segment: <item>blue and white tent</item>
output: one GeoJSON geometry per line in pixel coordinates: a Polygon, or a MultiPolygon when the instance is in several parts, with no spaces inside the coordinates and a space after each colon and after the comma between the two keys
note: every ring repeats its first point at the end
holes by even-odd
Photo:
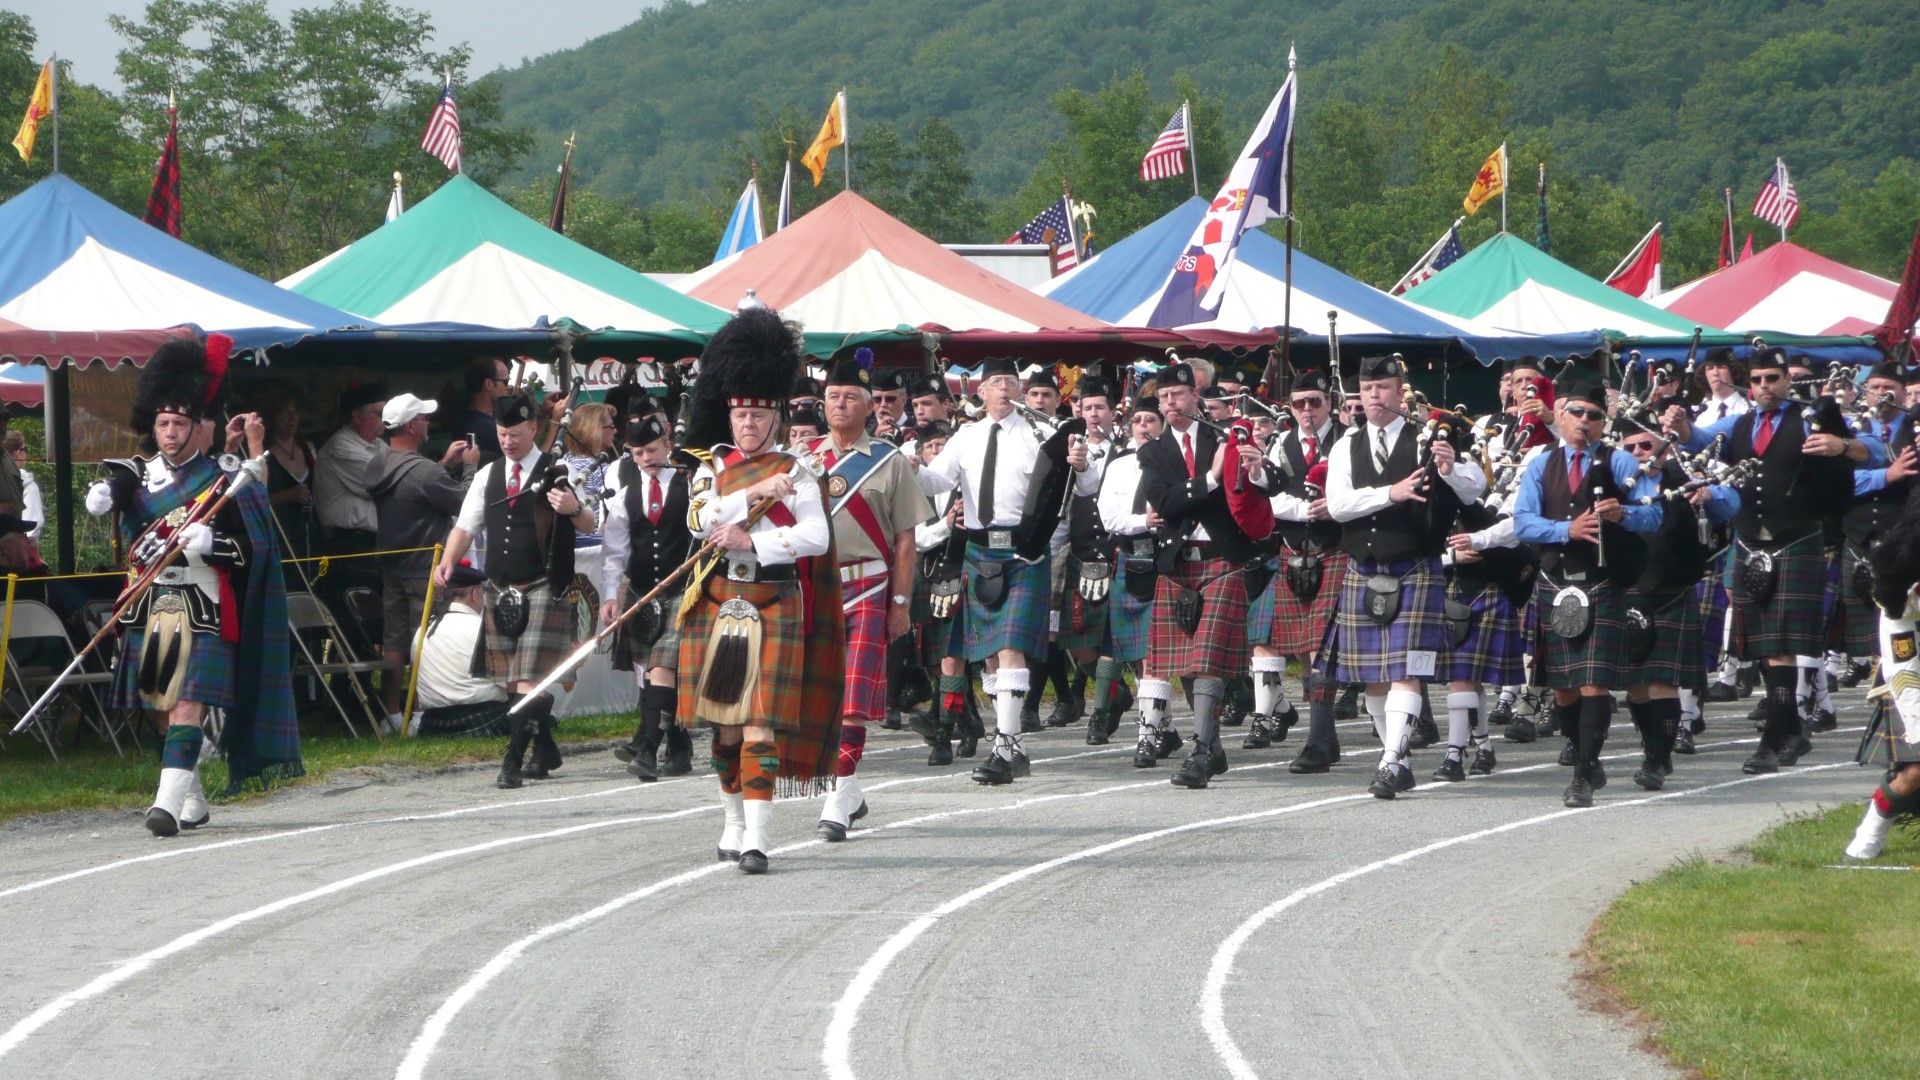
{"type": "Polygon", "coordinates": [[[114,207],[63,175],[51,175],[0,206],[0,318],[40,331],[106,331],[159,329],[187,324],[230,335],[243,350],[287,342],[327,329],[366,324],[366,320],[295,294],[207,254],[114,207]]]}
{"type": "MultiPolygon", "coordinates": [[[[1296,330],[1318,337],[1325,336],[1327,311],[1338,311],[1337,329],[1343,340],[1423,339],[1460,341],[1486,363],[1494,356],[1589,350],[1602,343],[1599,333],[1533,337],[1507,334],[1469,321],[1424,310],[1350,277],[1297,250],[1293,254],[1292,321],[1296,330]]],[[[1120,326],[1146,326],[1175,264],[1207,207],[1205,200],[1194,196],[1180,207],[1101,252],[1098,256],[1035,290],[1055,301],[1120,326]]],[[[1245,333],[1274,328],[1283,322],[1286,282],[1284,244],[1263,232],[1253,231],[1242,238],[1217,320],[1197,326],[1164,328],[1245,333]]]]}

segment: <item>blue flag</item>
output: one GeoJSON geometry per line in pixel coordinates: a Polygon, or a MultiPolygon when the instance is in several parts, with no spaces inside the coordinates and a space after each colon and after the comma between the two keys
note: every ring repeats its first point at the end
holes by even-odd
{"type": "Polygon", "coordinates": [[[756,179],[750,181],[740,198],[725,229],[714,259],[716,263],[750,247],[764,239],[761,218],[761,203],[756,179]]]}

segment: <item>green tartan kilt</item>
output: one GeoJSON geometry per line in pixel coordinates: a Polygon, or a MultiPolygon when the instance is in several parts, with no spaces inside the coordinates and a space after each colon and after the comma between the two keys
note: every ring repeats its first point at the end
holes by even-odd
{"type": "Polygon", "coordinates": [[[1771,596],[1762,604],[1745,595],[1740,575],[1749,557],[1745,543],[1741,541],[1729,592],[1736,621],[1732,638],[1733,654],[1746,661],[1784,655],[1820,655],[1826,651],[1832,598],[1829,586],[1831,562],[1823,548],[1820,535],[1813,535],[1773,552],[1776,582],[1771,596]]]}
{"type": "Polygon", "coordinates": [[[967,547],[964,608],[964,657],[970,662],[985,660],[1004,650],[1017,650],[1031,657],[1045,658],[1048,650],[1050,562],[1024,563],[1010,553],[993,552],[971,543],[967,547]],[[998,608],[990,611],[975,595],[973,581],[979,565],[991,563],[1006,563],[1007,594],[998,608]]]}
{"type": "MultiPolygon", "coordinates": [[[[238,644],[223,641],[217,633],[193,632],[191,636],[191,653],[185,672],[179,699],[224,709],[233,708],[237,702],[237,669],[238,644]]],[[[145,629],[127,629],[121,645],[121,660],[117,665],[109,704],[109,708],[144,708],[138,688],[139,661],[144,643],[145,629]]]]}
{"type": "Polygon", "coordinates": [[[678,715],[685,726],[711,725],[713,721],[702,715],[697,691],[720,605],[736,597],[752,603],[760,613],[759,675],[746,691],[752,695],[751,720],[781,731],[796,731],[803,690],[807,625],[804,597],[798,582],[732,582],[717,574],[706,581],[704,595],[680,625],[681,642],[678,659],[679,693],[678,715]]]}
{"type": "Polygon", "coordinates": [[[1653,625],[1653,646],[1647,657],[1636,663],[1629,660],[1629,675],[1634,685],[1665,685],[1704,691],[1706,672],[1701,642],[1705,630],[1695,589],[1689,588],[1648,597],[1637,592],[1630,592],[1628,605],[1641,611],[1653,625]]]}
{"type": "Polygon", "coordinates": [[[1570,641],[1551,630],[1552,601],[1559,589],[1543,572],[1537,580],[1532,604],[1539,647],[1536,653],[1535,674],[1548,689],[1569,690],[1589,686],[1626,690],[1630,679],[1626,657],[1626,592],[1613,584],[1582,585],[1592,604],[1592,627],[1579,639],[1570,641]]]}

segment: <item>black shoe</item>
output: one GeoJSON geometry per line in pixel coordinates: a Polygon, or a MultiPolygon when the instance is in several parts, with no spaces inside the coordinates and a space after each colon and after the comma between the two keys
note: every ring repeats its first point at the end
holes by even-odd
{"type": "Polygon", "coordinates": [[[1108,744],[1110,734],[1107,721],[1107,715],[1108,709],[1096,708],[1089,716],[1085,744],[1091,746],[1101,746],[1108,744]]]}
{"type": "Polygon", "coordinates": [[[766,874],[768,870],[768,859],[766,854],[757,850],[749,850],[741,853],[737,863],[741,872],[752,875],[766,874]]]}
{"type": "Polygon", "coordinates": [[[1462,760],[1448,757],[1432,775],[1431,779],[1436,782],[1463,782],[1466,777],[1465,769],[1462,760]]]}
{"type": "MultiPolygon", "coordinates": [[[[1024,778],[1030,776],[1031,768],[1030,760],[1023,750],[1016,749],[1011,760],[1011,766],[1014,778],[1024,778]]],[[[864,804],[860,813],[864,813],[864,804]]]]}
{"type": "Polygon", "coordinates": [[[683,728],[676,724],[668,730],[666,738],[667,748],[666,762],[660,770],[662,776],[679,776],[692,773],[691,753],[692,745],[690,734],[683,728]]]}
{"type": "Polygon", "coordinates": [[[1705,699],[1710,702],[1732,702],[1741,696],[1732,683],[1714,682],[1706,692],[1705,699]]]}
{"type": "Polygon", "coordinates": [[[1352,720],[1357,718],[1359,710],[1358,700],[1361,688],[1358,684],[1346,684],[1333,707],[1335,720],[1352,720]]]}
{"type": "Polygon", "coordinates": [[[1512,700],[1501,696],[1488,716],[1488,724],[1504,726],[1512,723],[1515,717],[1512,700]]]}
{"type": "Polygon", "coordinates": [[[1829,695],[1833,694],[1839,688],[1838,681],[1838,676],[1830,670],[1824,670],[1827,691],[1829,695]]]}
{"type": "Polygon", "coordinates": [[[1207,753],[1202,749],[1196,749],[1183,762],[1171,779],[1172,785],[1193,789],[1203,789],[1207,787],[1210,774],[1210,763],[1212,755],[1207,753]]]}
{"type": "Polygon", "coordinates": [[[1813,745],[1810,739],[1806,735],[1802,734],[1795,737],[1792,742],[1777,754],[1778,764],[1783,767],[1796,765],[1804,754],[1811,752],[1813,745]]]}
{"type": "Polygon", "coordinates": [[[1164,759],[1170,756],[1181,748],[1183,741],[1181,736],[1170,726],[1157,731],[1155,751],[1157,757],[1164,759]]]}
{"type": "Polygon", "coordinates": [[[1413,738],[1409,741],[1409,748],[1415,750],[1428,748],[1439,743],[1441,739],[1435,721],[1423,716],[1416,721],[1413,738]]]}
{"type": "Polygon", "coordinates": [[[1537,731],[1536,726],[1532,720],[1524,717],[1517,717],[1508,727],[1504,735],[1507,740],[1519,743],[1530,743],[1537,740],[1537,731]]]}
{"type": "Polygon", "coordinates": [[[1288,708],[1273,719],[1274,727],[1271,737],[1272,741],[1277,743],[1285,741],[1292,727],[1299,723],[1299,714],[1296,707],[1290,704],[1288,708]]]}
{"type": "Polygon", "coordinates": [[[1572,742],[1568,742],[1561,751],[1557,760],[1559,766],[1566,767],[1571,767],[1577,764],[1577,752],[1572,742]]]}
{"type": "Polygon", "coordinates": [[[1404,762],[1394,766],[1397,787],[1399,792],[1405,792],[1413,790],[1417,784],[1410,766],[1404,762]]]}
{"type": "Polygon", "coordinates": [[[1013,764],[996,753],[989,753],[985,761],[973,769],[971,778],[975,783],[991,786],[1010,784],[1014,778],[1013,764]]]}
{"type": "Polygon", "coordinates": [[[503,766],[496,779],[496,787],[502,789],[516,789],[523,786],[521,769],[507,765],[503,766]]]}
{"type": "Polygon", "coordinates": [[[1687,721],[1681,728],[1693,735],[1698,735],[1705,732],[1707,725],[1704,710],[1687,721]]]}
{"type": "Polygon", "coordinates": [[[1737,694],[1741,699],[1752,695],[1760,681],[1758,665],[1749,664],[1742,666],[1737,670],[1734,683],[1737,694]]]}
{"type": "Polygon", "coordinates": [[[550,771],[536,754],[522,768],[521,775],[523,779],[534,780],[545,780],[551,777],[550,771]]]}
{"type": "Polygon", "coordinates": [[[1393,800],[1400,789],[1395,766],[1383,764],[1366,790],[1377,799],[1393,800]]]}
{"type": "Polygon", "coordinates": [[[1134,768],[1152,768],[1157,765],[1159,756],[1156,752],[1156,742],[1150,734],[1143,733],[1136,745],[1136,749],[1133,760],[1134,768]]]}
{"type": "Polygon", "coordinates": [[[932,712],[923,713],[913,712],[905,717],[908,728],[921,737],[929,747],[935,746],[944,739],[936,721],[936,714],[932,712]]]}
{"type": "Polygon", "coordinates": [[[1020,728],[1022,733],[1035,733],[1043,730],[1043,725],[1038,711],[1037,694],[1029,693],[1027,700],[1031,703],[1031,707],[1023,707],[1020,716],[1020,728]]]}
{"type": "Polygon", "coordinates": [[[927,762],[928,766],[933,767],[949,766],[953,763],[955,755],[951,742],[943,738],[932,744],[927,762]]]}
{"type": "Polygon", "coordinates": [[[496,780],[496,787],[503,789],[516,789],[522,787],[522,764],[530,736],[523,726],[510,740],[503,757],[502,768],[496,780]]]}
{"type": "Polygon", "coordinates": [[[627,765],[625,771],[634,776],[639,782],[646,783],[654,782],[658,779],[659,771],[655,754],[648,752],[634,757],[627,765]]]}
{"type": "Polygon", "coordinates": [[[1269,748],[1273,743],[1269,733],[1273,722],[1267,717],[1260,714],[1253,714],[1247,733],[1243,740],[1241,749],[1252,750],[1269,748]]]}
{"type": "Polygon", "coordinates": [[[1866,680],[1871,669],[1869,664],[1854,662],[1849,664],[1846,674],[1840,679],[1840,686],[1847,688],[1855,688],[1866,680]]]}
{"type": "Polygon", "coordinates": [[[738,851],[721,848],[716,848],[717,861],[724,863],[739,863],[742,854],[738,851]]]}
{"type": "Polygon", "coordinates": [[[1831,709],[1818,709],[1816,714],[1814,722],[1809,729],[1811,733],[1820,733],[1829,732],[1837,729],[1837,717],[1831,709]]]}
{"type": "Polygon", "coordinates": [[[883,729],[896,731],[904,729],[906,725],[900,710],[896,708],[890,707],[886,709],[880,725],[883,729]]]}
{"type": "Polygon", "coordinates": [[[847,828],[839,823],[823,819],[818,822],[816,828],[816,836],[830,843],[844,842],[847,837],[847,828]]]}
{"type": "Polygon", "coordinates": [[[1209,775],[1215,777],[1222,775],[1228,771],[1229,767],[1228,760],[1223,745],[1217,740],[1212,744],[1209,765],[1209,775]]]}
{"type": "Polygon", "coordinates": [[[1633,775],[1634,782],[1644,790],[1657,791],[1664,788],[1665,772],[1650,754],[1644,756],[1641,767],[1633,775]]]}
{"type": "Polygon", "coordinates": [[[1044,722],[1044,726],[1049,729],[1070,726],[1079,722],[1083,715],[1084,703],[1078,699],[1056,699],[1044,722]]]}
{"type": "Polygon", "coordinates": [[[180,831],[180,824],[173,814],[156,806],[149,809],[145,818],[144,825],[151,834],[157,837],[175,837],[180,831]]]}
{"type": "Polygon", "coordinates": [[[1495,752],[1490,744],[1477,751],[1468,771],[1470,775],[1481,776],[1490,775],[1494,772],[1497,765],[1497,760],[1495,752]]]}
{"type": "Polygon", "coordinates": [[[954,753],[957,758],[970,759],[977,754],[978,737],[970,732],[964,732],[957,737],[954,753]]]}
{"type": "Polygon", "coordinates": [[[1780,767],[1780,762],[1776,754],[1772,751],[1762,747],[1742,765],[1742,772],[1749,775],[1755,775],[1777,773],[1780,767]]]}
{"type": "Polygon", "coordinates": [[[1768,707],[1766,701],[1760,701],[1749,711],[1748,719],[1756,725],[1756,730],[1761,730],[1764,726],[1767,717],[1768,707]]]}
{"type": "Polygon", "coordinates": [[[1692,755],[1697,752],[1694,741],[1693,733],[1683,726],[1677,733],[1673,752],[1686,755],[1692,755]]]}
{"type": "Polygon", "coordinates": [[[1300,752],[1288,765],[1289,772],[1296,774],[1319,774],[1328,772],[1334,759],[1323,747],[1313,743],[1307,743],[1300,752]]]}
{"type": "Polygon", "coordinates": [[[1587,808],[1593,805],[1593,788],[1584,777],[1577,775],[1563,794],[1563,805],[1569,808],[1587,808]]]}
{"type": "Polygon", "coordinates": [[[1598,791],[1606,787],[1608,780],[1604,764],[1596,761],[1588,771],[1588,781],[1593,791],[1598,791]]]}
{"type": "Polygon", "coordinates": [[[556,724],[552,717],[542,719],[540,731],[533,738],[533,750],[534,756],[544,773],[560,769],[564,763],[559,747],[553,735],[556,724]]]}
{"type": "Polygon", "coordinates": [[[1250,714],[1248,710],[1244,709],[1238,701],[1230,694],[1226,700],[1221,703],[1219,718],[1220,725],[1224,727],[1238,727],[1243,725],[1250,714]]]}
{"type": "Polygon", "coordinates": [[[613,753],[617,761],[624,763],[631,762],[638,754],[638,742],[616,744],[613,748],[613,753]]]}

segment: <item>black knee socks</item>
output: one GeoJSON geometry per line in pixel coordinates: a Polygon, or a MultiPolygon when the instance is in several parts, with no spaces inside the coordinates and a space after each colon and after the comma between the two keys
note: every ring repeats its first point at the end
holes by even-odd
{"type": "Polygon", "coordinates": [[[1794,666],[1765,664],[1763,668],[1763,677],[1766,690],[1766,718],[1761,740],[1762,750],[1779,752],[1799,730],[1799,715],[1797,699],[1798,670],[1794,666]]]}
{"type": "Polygon", "coordinates": [[[1589,771],[1598,763],[1610,723],[1613,706],[1611,695],[1603,694],[1596,696],[1582,696],[1578,703],[1578,737],[1577,750],[1579,765],[1589,771]]]}

